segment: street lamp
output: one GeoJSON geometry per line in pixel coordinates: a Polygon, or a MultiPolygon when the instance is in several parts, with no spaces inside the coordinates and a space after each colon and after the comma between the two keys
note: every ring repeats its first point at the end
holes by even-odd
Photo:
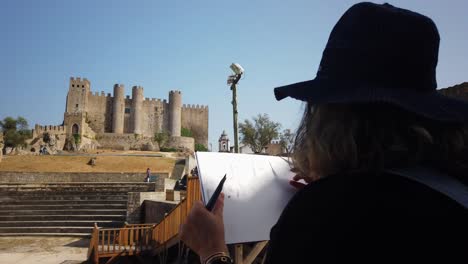
{"type": "Polygon", "coordinates": [[[241,78],[244,72],[244,70],[240,65],[236,63],[231,63],[230,68],[235,73],[229,76],[228,77],[227,84],[230,85],[232,92],[233,117],[234,137],[234,151],[235,153],[239,153],[239,146],[238,139],[239,141],[238,132],[238,124],[237,120],[238,116],[237,105],[237,84],[241,78]]]}

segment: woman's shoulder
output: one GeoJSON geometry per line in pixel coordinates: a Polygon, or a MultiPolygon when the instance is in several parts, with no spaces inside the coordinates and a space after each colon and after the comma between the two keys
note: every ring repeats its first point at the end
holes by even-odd
{"type": "Polygon", "coordinates": [[[366,215],[372,212],[382,214],[407,214],[408,216],[435,215],[466,213],[460,205],[447,196],[425,185],[401,176],[386,172],[379,173],[373,172],[352,172],[332,175],[309,184],[294,195],[283,212],[285,218],[294,217],[305,212],[313,212],[325,218],[329,216],[347,217],[351,214],[356,215],[362,214],[366,215]]]}

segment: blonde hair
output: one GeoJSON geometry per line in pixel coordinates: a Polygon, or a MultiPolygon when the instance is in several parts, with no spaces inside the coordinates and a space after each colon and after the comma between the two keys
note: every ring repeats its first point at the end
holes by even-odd
{"type": "Polygon", "coordinates": [[[408,166],[430,162],[440,164],[467,164],[464,160],[468,146],[468,129],[463,124],[453,124],[434,121],[410,113],[397,107],[384,103],[365,103],[360,104],[328,104],[315,107],[308,104],[296,135],[293,154],[293,170],[300,175],[314,179],[341,172],[362,171],[379,171],[385,168],[408,166]]]}

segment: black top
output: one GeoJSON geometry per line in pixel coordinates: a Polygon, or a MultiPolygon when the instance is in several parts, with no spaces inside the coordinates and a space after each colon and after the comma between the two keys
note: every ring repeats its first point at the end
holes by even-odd
{"type": "Polygon", "coordinates": [[[468,263],[468,211],[449,198],[421,184],[399,176],[390,174],[343,174],[330,176],[310,184],[297,193],[287,205],[277,223],[271,231],[266,263],[381,263],[385,262],[402,263],[424,263],[428,261],[439,263],[468,263]]]}

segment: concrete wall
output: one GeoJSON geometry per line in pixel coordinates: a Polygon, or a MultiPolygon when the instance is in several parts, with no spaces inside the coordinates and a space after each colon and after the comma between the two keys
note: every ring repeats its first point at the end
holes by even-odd
{"type": "MultiPolygon", "coordinates": [[[[175,201],[165,201],[166,196],[165,192],[128,192],[127,214],[126,221],[129,223],[142,223],[144,220],[145,211],[144,202],[147,201],[153,201],[162,202],[170,204],[177,205],[180,201],[180,192],[175,192],[175,201]]],[[[152,208],[152,214],[155,215],[154,208],[152,208]]]]}
{"type": "Polygon", "coordinates": [[[142,217],[141,221],[144,223],[158,223],[162,221],[166,213],[169,213],[175,206],[176,208],[176,204],[172,202],[160,201],[144,200],[143,205],[143,210],[142,217]]]}
{"type": "MultiPolygon", "coordinates": [[[[0,183],[43,183],[66,182],[144,182],[147,173],[56,173],[18,172],[0,172],[0,183]]],[[[164,179],[170,177],[169,173],[165,172],[162,173],[154,172],[153,175],[157,174],[161,176],[156,183],[156,191],[163,191],[165,187],[164,184],[164,179]]]]}

